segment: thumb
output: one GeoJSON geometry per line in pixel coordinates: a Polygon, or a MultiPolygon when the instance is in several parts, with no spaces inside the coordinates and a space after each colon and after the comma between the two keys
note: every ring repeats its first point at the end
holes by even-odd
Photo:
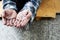
{"type": "Polygon", "coordinates": [[[28,13],[27,11],[27,16],[26,16],[28,20],[32,15],[32,12],[30,11],[28,13]]]}
{"type": "Polygon", "coordinates": [[[2,17],[5,17],[6,15],[6,11],[3,11],[2,13],[2,17]]]}

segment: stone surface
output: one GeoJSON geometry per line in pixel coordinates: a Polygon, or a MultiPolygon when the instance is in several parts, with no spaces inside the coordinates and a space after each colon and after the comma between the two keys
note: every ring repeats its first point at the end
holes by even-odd
{"type": "Polygon", "coordinates": [[[2,21],[0,19],[0,40],[60,40],[60,14],[59,16],[58,14],[56,19],[43,19],[39,21],[35,21],[31,24],[33,25],[30,25],[29,30],[22,29],[13,27],[9,27],[8,25],[8,27],[2,24],[2,21]]]}

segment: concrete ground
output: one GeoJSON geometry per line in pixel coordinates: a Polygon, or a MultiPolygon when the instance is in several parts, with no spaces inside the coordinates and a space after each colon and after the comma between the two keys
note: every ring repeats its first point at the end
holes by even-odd
{"type": "Polygon", "coordinates": [[[0,40],[60,40],[60,14],[59,16],[58,14],[56,19],[43,19],[39,21],[34,21],[30,27],[29,26],[29,30],[26,30],[18,28],[12,27],[8,27],[2,24],[2,21],[0,19],[0,40]]]}

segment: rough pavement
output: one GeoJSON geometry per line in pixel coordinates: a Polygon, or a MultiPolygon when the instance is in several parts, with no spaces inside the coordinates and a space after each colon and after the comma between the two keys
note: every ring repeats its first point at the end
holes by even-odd
{"type": "Polygon", "coordinates": [[[29,28],[29,30],[26,30],[18,28],[12,27],[8,27],[2,24],[2,21],[0,19],[0,40],[60,40],[60,14],[59,16],[58,14],[56,19],[43,19],[39,21],[34,21],[33,23],[29,28]]]}

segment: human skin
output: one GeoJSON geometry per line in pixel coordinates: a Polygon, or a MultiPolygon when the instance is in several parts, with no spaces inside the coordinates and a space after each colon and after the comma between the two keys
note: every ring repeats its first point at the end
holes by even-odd
{"type": "Polygon", "coordinates": [[[5,9],[2,14],[2,18],[3,24],[9,26],[13,26],[16,19],[17,13],[15,10],[11,9],[5,9]]]}
{"type": "Polygon", "coordinates": [[[14,26],[19,27],[24,27],[29,21],[32,15],[31,11],[29,10],[22,10],[24,11],[20,11],[17,15],[16,20],[14,24],[14,26]]]}
{"type": "Polygon", "coordinates": [[[26,10],[20,11],[18,14],[15,10],[11,9],[7,9],[3,11],[2,16],[2,20],[5,25],[10,26],[20,27],[24,27],[29,21],[32,15],[32,14],[30,10],[26,10]]]}

